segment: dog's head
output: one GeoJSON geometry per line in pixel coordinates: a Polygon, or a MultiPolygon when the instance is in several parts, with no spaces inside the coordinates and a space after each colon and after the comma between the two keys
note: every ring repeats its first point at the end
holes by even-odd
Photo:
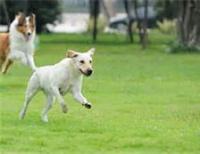
{"type": "Polygon", "coordinates": [[[26,17],[25,14],[20,12],[19,14],[18,12],[18,16],[17,14],[15,18],[18,22],[16,23],[18,23],[17,26],[17,31],[21,33],[22,35],[23,33],[23,35],[27,41],[30,40],[30,39],[35,31],[35,15],[33,13],[29,16],[26,17]]]}
{"type": "Polygon", "coordinates": [[[92,66],[92,58],[94,54],[95,50],[95,48],[91,48],[90,50],[84,53],[80,53],[72,50],[68,50],[67,54],[65,55],[69,58],[72,58],[73,62],[74,63],[76,68],[84,75],[89,76],[91,75],[93,71],[92,66]]]}

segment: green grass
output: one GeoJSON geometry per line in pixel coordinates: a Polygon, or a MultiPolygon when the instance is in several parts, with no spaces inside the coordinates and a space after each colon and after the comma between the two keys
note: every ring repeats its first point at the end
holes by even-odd
{"type": "Polygon", "coordinates": [[[166,36],[153,32],[150,36],[150,40],[149,48],[143,51],[138,44],[128,44],[124,36],[114,35],[100,35],[98,43],[92,44],[89,35],[44,35],[40,36],[40,45],[36,53],[36,62],[39,66],[56,63],[63,58],[67,49],[74,49],[80,51],[84,51],[92,47],[96,47],[96,51],[94,59],[94,66],[95,72],[92,77],[84,79],[84,83],[83,90],[85,95],[93,104],[93,108],[89,111],[74,101],[71,95],[66,95],[65,99],[69,107],[69,111],[66,115],[62,113],[58,103],[55,103],[49,114],[49,123],[42,123],[40,119],[40,113],[44,104],[45,98],[42,93],[37,94],[30,105],[28,110],[27,115],[23,121],[18,120],[18,114],[22,105],[27,82],[31,73],[28,68],[17,63],[13,66],[8,74],[4,76],[0,75],[0,109],[1,115],[0,136],[0,152],[6,154],[27,154],[31,153],[54,154],[77,154],[81,153],[102,154],[124,154],[141,153],[145,154],[150,153],[154,154],[167,153],[199,153],[200,148],[200,55],[196,53],[194,54],[165,54],[165,43],[174,39],[174,37],[166,36]]]}

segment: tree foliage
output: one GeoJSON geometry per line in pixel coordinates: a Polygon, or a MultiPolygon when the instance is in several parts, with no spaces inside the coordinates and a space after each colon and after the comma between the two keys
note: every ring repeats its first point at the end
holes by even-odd
{"type": "Polygon", "coordinates": [[[176,0],[157,0],[156,3],[156,7],[155,7],[157,11],[157,18],[158,20],[169,19],[173,19],[177,17],[177,9],[176,9],[177,7],[176,2],[177,4],[176,0]]]}
{"type": "Polygon", "coordinates": [[[61,0],[1,0],[0,3],[0,24],[7,24],[7,20],[5,16],[5,8],[3,4],[5,4],[9,17],[9,18],[11,22],[14,18],[16,13],[20,11],[21,11],[27,14],[31,13],[35,13],[36,14],[37,28],[37,32],[41,32],[44,30],[44,26],[45,24],[54,22],[59,16],[61,12],[60,1],[61,0]]]}

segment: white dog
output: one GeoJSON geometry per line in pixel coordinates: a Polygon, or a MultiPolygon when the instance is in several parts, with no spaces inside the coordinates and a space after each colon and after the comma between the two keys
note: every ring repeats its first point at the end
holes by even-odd
{"type": "Polygon", "coordinates": [[[92,57],[94,53],[95,49],[93,48],[88,51],[89,52],[81,53],[77,52],[70,50],[69,50],[67,54],[67,58],[64,59],[58,63],[57,64],[48,66],[40,67],[34,72],[29,81],[26,92],[24,105],[20,113],[20,119],[23,119],[24,117],[29,103],[38,90],[42,90],[46,96],[47,98],[47,103],[42,113],[41,117],[43,122],[48,122],[48,112],[51,107],[53,102],[56,97],[62,108],[62,110],[65,114],[67,111],[67,107],[64,101],[63,97],[67,92],[71,92],[74,98],[84,106],[87,108],[91,108],[91,103],[88,102],[86,98],[82,95],[81,91],[82,83],[82,79],[83,75],[88,76],[89,76],[93,73],[92,66],[92,57]]]}
{"type": "Polygon", "coordinates": [[[10,65],[14,60],[18,60],[22,62],[25,65],[29,66],[34,72],[36,69],[36,68],[33,57],[34,51],[35,30],[35,24],[36,26],[35,19],[35,15],[33,14],[27,17],[22,13],[19,13],[15,18],[13,22],[11,23],[9,31],[9,51],[7,55],[6,56],[5,61],[2,68],[2,73],[6,73],[7,70],[10,65]]]}

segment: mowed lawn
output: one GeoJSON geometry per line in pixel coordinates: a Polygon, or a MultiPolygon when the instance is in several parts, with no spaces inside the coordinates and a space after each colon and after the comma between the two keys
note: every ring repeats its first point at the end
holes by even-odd
{"type": "Polygon", "coordinates": [[[1,123],[0,128],[0,153],[5,154],[33,154],[38,153],[47,154],[84,154],[88,153],[93,154],[130,154],[137,153],[141,154],[180,153],[192,153],[196,154],[200,152],[200,54],[167,54],[165,43],[174,39],[172,36],[164,36],[155,31],[150,34],[150,43],[148,49],[142,50],[138,43],[132,44],[127,43],[125,36],[117,35],[100,35],[96,44],[92,44],[89,34],[81,35],[70,35],[66,34],[54,35],[40,35],[40,44],[35,55],[36,64],[40,66],[49,64],[53,64],[64,58],[67,49],[72,49],[80,51],[85,51],[92,47],[96,47],[96,52],[94,58],[94,67],[95,71],[92,77],[84,77],[83,89],[85,96],[94,104],[91,110],[86,109],[74,100],[70,94],[65,96],[65,100],[69,107],[69,113],[63,114],[57,101],[49,113],[49,123],[43,123],[40,119],[40,114],[44,105],[45,98],[42,92],[38,93],[29,106],[27,114],[23,121],[18,120],[18,114],[23,103],[26,86],[31,73],[30,69],[18,63],[11,68],[8,74],[4,76],[0,75],[0,119],[1,123]]]}

